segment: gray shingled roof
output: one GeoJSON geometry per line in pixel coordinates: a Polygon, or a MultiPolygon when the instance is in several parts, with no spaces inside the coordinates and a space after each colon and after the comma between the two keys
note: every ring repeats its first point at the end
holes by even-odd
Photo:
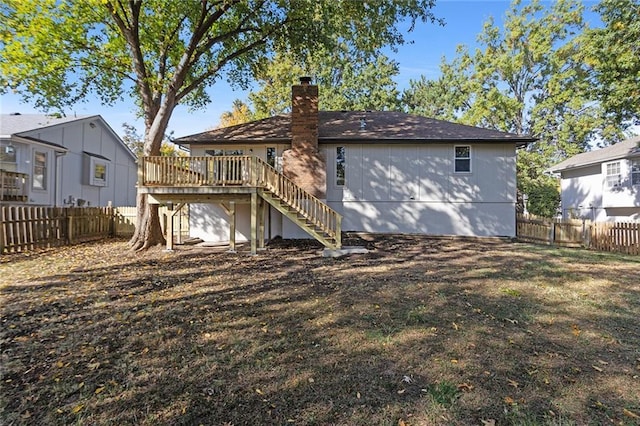
{"type": "Polygon", "coordinates": [[[21,114],[17,115],[9,114],[0,114],[0,136],[6,137],[41,128],[56,125],[89,117],[92,115],[86,115],[74,117],[64,117],[58,118],[50,115],[40,114],[21,114]]]}
{"type": "MultiPolygon", "coordinates": [[[[365,143],[449,142],[514,142],[518,145],[524,145],[535,140],[535,138],[465,125],[398,112],[381,111],[369,112],[319,111],[319,143],[331,143],[335,142],[348,143],[365,143]],[[364,119],[364,128],[360,127],[364,119]]],[[[176,139],[175,142],[181,144],[221,144],[244,143],[291,142],[291,114],[283,114],[265,119],[229,127],[212,130],[176,139]]]]}
{"type": "Polygon", "coordinates": [[[552,172],[556,173],[567,170],[577,168],[584,167],[604,162],[619,159],[634,157],[640,157],[640,135],[608,147],[579,154],[569,158],[548,169],[552,172]]]}

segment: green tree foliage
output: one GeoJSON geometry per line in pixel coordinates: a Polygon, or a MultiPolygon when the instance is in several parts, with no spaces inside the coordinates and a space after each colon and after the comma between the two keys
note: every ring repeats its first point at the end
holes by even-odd
{"type": "MultiPolygon", "coordinates": [[[[138,157],[143,156],[144,144],[144,137],[138,133],[137,129],[132,125],[125,122],[122,126],[124,133],[122,139],[132,152],[138,157]]],[[[180,150],[178,146],[171,142],[171,133],[165,136],[165,137],[161,145],[160,151],[160,155],[172,157],[181,156],[186,156],[185,152],[180,150]]]]}
{"type": "MultiPolygon", "coordinates": [[[[250,79],[257,63],[276,52],[292,52],[300,56],[322,48],[333,50],[337,41],[346,44],[351,52],[373,57],[385,46],[401,44],[405,41],[396,26],[400,21],[432,21],[433,0],[372,0],[368,1],[340,0],[187,0],[177,1],[155,0],[4,0],[0,8],[0,91],[12,90],[24,95],[24,99],[42,108],[63,109],[95,92],[107,105],[124,96],[136,98],[145,126],[143,155],[158,155],[173,110],[179,103],[196,109],[212,101],[206,88],[223,79],[244,87],[250,79]]],[[[140,249],[164,242],[156,207],[147,204],[146,196],[139,193],[137,202],[139,214],[136,231],[131,243],[133,248],[140,249]]]]}
{"type": "Polygon", "coordinates": [[[530,134],[540,139],[517,153],[519,195],[526,194],[530,200],[536,199],[532,213],[556,211],[558,195],[554,178],[544,173],[550,166],[568,157],[584,151],[598,138],[620,137],[623,124],[604,113],[601,105],[593,101],[592,92],[593,81],[590,68],[581,59],[580,37],[584,29],[582,3],[575,0],[559,0],[546,9],[537,0],[522,6],[518,0],[512,4],[505,17],[503,28],[497,27],[491,18],[486,22],[478,40],[480,47],[472,52],[465,46],[460,46],[454,59],[450,63],[443,59],[440,78],[432,81],[424,79],[412,81],[402,97],[408,111],[518,134],[530,134]]]}
{"type": "Polygon", "coordinates": [[[382,54],[372,59],[367,55],[353,54],[345,44],[338,44],[337,48],[330,50],[322,48],[303,57],[296,56],[292,51],[278,54],[274,58],[263,61],[256,76],[258,81],[259,89],[250,93],[249,98],[257,118],[263,118],[289,111],[291,106],[291,84],[297,84],[300,76],[312,76],[315,84],[319,86],[320,97],[318,106],[322,110],[397,110],[399,106],[399,92],[393,78],[399,74],[398,64],[382,54]]]}
{"type": "Polygon", "coordinates": [[[241,100],[237,99],[233,101],[233,102],[231,111],[226,111],[222,113],[220,117],[220,121],[218,127],[227,127],[248,122],[254,120],[254,114],[246,103],[241,100]]]}
{"type": "Polygon", "coordinates": [[[595,11],[599,12],[604,26],[600,28],[589,29],[585,33],[585,60],[593,67],[598,84],[593,86],[596,91],[596,96],[607,112],[614,115],[618,121],[640,119],[640,2],[636,0],[604,0],[595,7],[595,11]]]}

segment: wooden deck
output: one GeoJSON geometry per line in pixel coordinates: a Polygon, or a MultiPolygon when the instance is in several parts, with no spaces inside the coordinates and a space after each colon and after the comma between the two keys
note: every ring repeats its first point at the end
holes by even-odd
{"type": "Polygon", "coordinates": [[[24,202],[28,201],[28,185],[29,175],[27,174],[3,170],[0,170],[0,201],[15,202],[24,202]]]}
{"type": "Polygon", "coordinates": [[[138,181],[139,191],[148,194],[152,203],[171,203],[175,204],[211,202],[221,204],[228,213],[232,223],[230,233],[232,240],[235,234],[235,203],[250,203],[251,209],[252,253],[256,251],[264,238],[258,234],[263,226],[260,222],[267,204],[271,205],[328,248],[341,248],[341,216],[323,202],[295,184],[289,179],[262,160],[254,156],[208,156],[206,157],[144,157],[140,160],[138,181]]]}

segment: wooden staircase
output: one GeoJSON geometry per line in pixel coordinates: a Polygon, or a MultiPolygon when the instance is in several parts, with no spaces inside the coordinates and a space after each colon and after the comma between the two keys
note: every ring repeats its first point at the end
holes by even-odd
{"type": "Polygon", "coordinates": [[[258,173],[259,196],[310,235],[329,249],[339,249],[341,245],[341,216],[326,204],[303,189],[261,159],[253,157],[257,167],[258,173]]]}
{"type": "Polygon", "coordinates": [[[285,216],[298,225],[299,227],[326,247],[332,249],[338,249],[341,245],[339,233],[328,232],[326,226],[320,222],[315,221],[304,209],[300,210],[281,199],[271,192],[262,190],[259,195],[272,206],[285,216]]]}

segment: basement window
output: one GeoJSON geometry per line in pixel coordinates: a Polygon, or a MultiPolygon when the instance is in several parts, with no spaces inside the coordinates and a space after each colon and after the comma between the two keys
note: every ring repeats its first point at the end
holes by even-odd
{"type": "Polygon", "coordinates": [[[470,157],[471,150],[471,146],[455,146],[455,156],[454,160],[456,173],[471,173],[471,155],[470,157]]]}
{"type": "Polygon", "coordinates": [[[345,147],[341,146],[336,148],[336,186],[345,186],[345,161],[346,163],[345,147]]]}

